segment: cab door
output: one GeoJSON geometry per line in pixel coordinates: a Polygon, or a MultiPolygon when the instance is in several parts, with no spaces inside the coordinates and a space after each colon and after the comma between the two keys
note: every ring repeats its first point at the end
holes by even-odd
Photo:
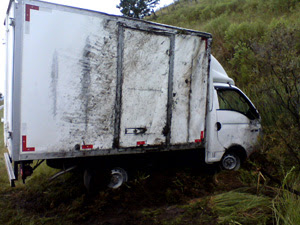
{"type": "Polygon", "coordinates": [[[252,150],[254,145],[257,141],[258,135],[261,129],[259,113],[251,102],[238,88],[232,87],[216,87],[217,93],[218,94],[219,108],[216,112],[217,116],[217,124],[216,122],[217,135],[219,143],[226,149],[230,148],[232,146],[242,146],[246,151],[248,156],[252,150]]]}

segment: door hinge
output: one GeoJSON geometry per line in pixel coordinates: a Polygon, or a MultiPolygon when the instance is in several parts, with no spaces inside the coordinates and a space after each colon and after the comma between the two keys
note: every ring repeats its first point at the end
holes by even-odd
{"type": "Polygon", "coordinates": [[[12,139],[13,132],[9,131],[8,132],[8,137],[6,138],[11,139],[12,139]]]}
{"type": "Polygon", "coordinates": [[[9,26],[11,26],[15,27],[15,19],[13,18],[9,18],[9,26]]]}

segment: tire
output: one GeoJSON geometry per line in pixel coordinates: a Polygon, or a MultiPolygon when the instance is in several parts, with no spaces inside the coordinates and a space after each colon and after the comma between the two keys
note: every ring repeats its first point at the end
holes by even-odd
{"type": "Polygon", "coordinates": [[[228,152],[227,154],[226,152],[222,158],[221,165],[223,169],[227,170],[231,170],[236,171],[240,168],[241,164],[241,160],[239,156],[236,154],[232,152],[228,152]]]}
{"type": "Polygon", "coordinates": [[[95,190],[94,177],[94,173],[92,169],[88,168],[89,169],[85,169],[83,177],[84,183],[84,185],[88,193],[93,193],[95,190]]]}
{"type": "Polygon", "coordinates": [[[86,189],[89,194],[93,194],[99,191],[100,188],[104,188],[106,185],[110,188],[115,189],[119,188],[121,185],[128,181],[128,177],[127,172],[123,169],[118,167],[107,171],[102,171],[104,170],[99,171],[93,168],[86,168],[84,171],[83,177],[84,185],[86,189]]]}
{"type": "Polygon", "coordinates": [[[122,184],[128,181],[128,176],[126,171],[122,168],[121,168],[118,167],[111,170],[111,177],[110,181],[108,185],[109,188],[115,189],[119,188],[122,184]]]}

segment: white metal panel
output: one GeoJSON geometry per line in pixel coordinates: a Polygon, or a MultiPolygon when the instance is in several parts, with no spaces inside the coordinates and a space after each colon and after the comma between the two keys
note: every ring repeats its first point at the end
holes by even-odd
{"type": "Polygon", "coordinates": [[[214,88],[212,92],[213,97],[212,102],[212,107],[207,116],[206,133],[207,131],[206,138],[207,136],[206,144],[205,149],[206,147],[206,157],[205,159],[206,163],[211,163],[220,161],[225,151],[225,149],[220,143],[218,140],[218,133],[216,124],[217,122],[217,109],[219,109],[219,104],[218,99],[217,92],[214,88]]]}
{"type": "Polygon", "coordinates": [[[5,89],[4,98],[5,96],[4,105],[4,140],[5,144],[7,147],[10,155],[12,155],[12,140],[9,134],[9,132],[13,131],[12,127],[13,119],[12,121],[13,99],[13,82],[14,52],[14,36],[15,34],[13,21],[14,23],[14,13],[15,3],[13,2],[12,1],[10,9],[6,18],[6,68],[5,85],[5,89]]]}
{"type": "Polygon", "coordinates": [[[26,147],[35,147],[35,153],[50,153],[62,151],[73,151],[76,144],[87,145],[93,145],[93,148],[103,149],[112,148],[113,133],[116,72],[117,39],[116,35],[117,29],[116,23],[100,17],[89,16],[60,10],[54,8],[50,9],[39,7],[38,10],[30,9],[30,21],[25,21],[24,34],[22,89],[22,100],[21,135],[27,137],[26,147]]]}
{"type": "Polygon", "coordinates": [[[208,60],[206,50],[206,41],[197,36],[177,35],[175,41],[175,58],[174,67],[173,90],[173,102],[172,114],[171,137],[171,143],[176,144],[190,142],[195,142],[195,140],[199,140],[201,136],[201,131],[204,131],[207,94],[207,72],[208,60]]]}
{"type": "Polygon", "coordinates": [[[238,112],[226,110],[217,110],[217,121],[221,124],[221,128],[218,132],[218,140],[222,146],[226,149],[234,145],[238,145],[243,147],[249,154],[253,148],[253,147],[257,140],[259,134],[258,130],[260,129],[260,124],[257,122],[252,124],[250,120],[244,115],[238,112]]]}
{"type": "Polygon", "coordinates": [[[122,98],[122,111],[120,131],[120,146],[125,147],[136,146],[138,141],[144,142],[148,145],[152,145],[165,143],[166,138],[163,134],[163,130],[166,125],[167,113],[168,89],[169,59],[170,38],[167,36],[159,35],[131,29],[126,29],[124,35],[123,77],[122,98]],[[134,129],[129,128],[147,128],[146,132],[142,134],[134,134],[134,129]]]}
{"type": "Polygon", "coordinates": [[[223,67],[216,58],[212,55],[211,56],[210,73],[211,77],[212,76],[214,84],[215,83],[224,83],[228,84],[233,85],[235,84],[233,80],[234,79],[229,78],[226,72],[223,67]]]}
{"type": "MultiPolygon", "coordinates": [[[[111,16],[86,10],[78,9],[37,1],[25,1],[19,2],[18,14],[23,21],[18,21],[19,27],[16,32],[22,31],[22,35],[18,35],[18,78],[14,88],[18,90],[15,104],[17,108],[13,114],[17,121],[13,128],[16,136],[13,147],[21,151],[21,155],[17,154],[15,159],[22,160],[100,155],[111,154],[120,154],[118,147],[134,147],[138,142],[150,145],[166,144],[164,150],[177,149],[177,147],[168,145],[171,138],[170,125],[172,125],[172,107],[173,78],[175,69],[174,62],[175,37],[178,32],[178,28],[120,17],[111,16]],[[134,129],[125,134],[127,128],[146,128],[146,134],[133,135],[130,140],[127,135],[134,129]],[[77,151],[79,145],[82,150],[84,144],[87,148],[101,151],[77,151]],[[132,39],[131,33],[138,38],[132,39]],[[130,75],[133,68],[135,73],[130,75]],[[137,105],[138,110],[134,112],[137,105]],[[137,76],[142,73],[141,77],[137,76]]],[[[201,82],[201,78],[196,77],[190,81],[190,92],[198,93],[194,97],[190,94],[188,102],[189,112],[199,109],[197,103],[199,94],[196,90],[201,82]]],[[[194,118],[189,113],[188,124],[188,134],[194,143],[193,132],[199,139],[202,119],[194,118]]],[[[198,40],[202,47],[210,35],[199,32],[185,30],[186,36],[199,35],[198,40]],[[200,42],[202,34],[204,41],[200,42]]],[[[137,153],[137,149],[127,149],[126,153],[137,153]]],[[[196,43],[194,51],[195,58],[199,49],[196,43]]],[[[188,148],[189,142],[182,142],[188,148]]],[[[200,70],[205,71],[206,64],[200,70]]],[[[192,73],[191,78],[198,75],[192,73]]],[[[175,140],[174,144],[182,143],[175,140]]]]}

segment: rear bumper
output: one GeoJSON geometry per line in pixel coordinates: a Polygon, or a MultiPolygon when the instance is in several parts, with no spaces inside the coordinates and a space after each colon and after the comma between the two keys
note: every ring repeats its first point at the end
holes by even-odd
{"type": "Polygon", "coordinates": [[[15,185],[14,181],[16,180],[16,179],[12,165],[12,163],[8,154],[9,153],[4,153],[4,158],[6,166],[7,172],[8,172],[8,176],[11,187],[14,187],[15,185]]]}

